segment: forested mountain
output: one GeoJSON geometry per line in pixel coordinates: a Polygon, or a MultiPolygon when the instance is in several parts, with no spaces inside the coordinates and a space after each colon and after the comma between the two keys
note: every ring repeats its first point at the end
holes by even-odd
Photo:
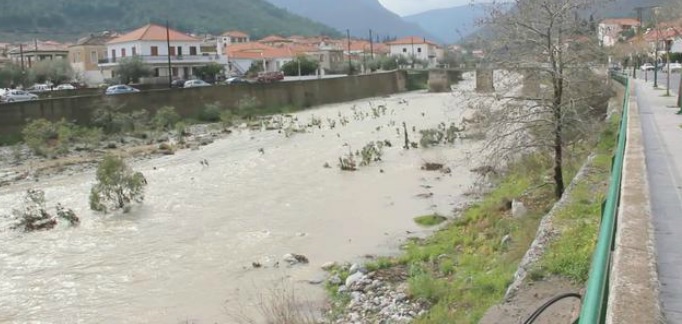
{"type": "Polygon", "coordinates": [[[20,0],[2,0],[0,4],[0,41],[36,38],[44,39],[73,40],[80,36],[95,32],[107,30],[122,31],[130,30],[150,22],[163,23],[168,19],[172,27],[186,32],[203,33],[219,33],[233,29],[239,29],[258,37],[274,34],[289,35],[317,35],[322,34],[339,35],[338,31],[324,25],[296,15],[276,7],[265,0],[20,0]]]}
{"type": "Polygon", "coordinates": [[[379,34],[382,39],[386,36],[396,37],[411,36],[425,37],[437,41],[442,41],[417,25],[406,21],[396,14],[388,10],[377,0],[268,0],[272,3],[291,12],[328,25],[342,31],[349,29],[352,35],[359,37],[368,37],[369,29],[373,30],[375,34],[379,34]]]}

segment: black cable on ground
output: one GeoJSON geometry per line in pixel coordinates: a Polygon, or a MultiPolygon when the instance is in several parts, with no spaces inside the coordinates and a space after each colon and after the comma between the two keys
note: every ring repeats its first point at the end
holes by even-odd
{"type": "Polygon", "coordinates": [[[544,304],[528,317],[522,324],[531,324],[545,311],[552,305],[557,302],[563,299],[570,298],[576,298],[580,300],[582,296],[576,293],[567,293],[555,297],[551,299],[544,304]]]}

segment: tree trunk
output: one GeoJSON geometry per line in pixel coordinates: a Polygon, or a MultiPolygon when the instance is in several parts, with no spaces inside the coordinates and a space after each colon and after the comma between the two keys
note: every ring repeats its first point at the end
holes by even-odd
{"type": "Polygon", "coordinates": [[[405,122],[403,122],[404,138],[405,143],[404,144],[404,149],[409,150],[410,148],[410,143],[408,134],[408,130],[405,122]]]}
{"type": "Polygon", "coordinates": [[[557,129],[555,129],[554,157],[554,172],[555,192],[555,196],[558,200],[561,198],[565,189],[564,187],[563,170],[563,150],[562,145],[561,126],[558,122],[557,129]]]}
{"type": "Polygon", "coordinates": [[[555,196],[557,200],[561,198],[565,189],[563,174],[563,129],[562,110],[563,80],[560,75],[558,78],[555,74],[554,83],[554,96],[553,109],[555,126],[554,129],[554,142],[553,146],[554,150],[554,168],[555,196]]]}

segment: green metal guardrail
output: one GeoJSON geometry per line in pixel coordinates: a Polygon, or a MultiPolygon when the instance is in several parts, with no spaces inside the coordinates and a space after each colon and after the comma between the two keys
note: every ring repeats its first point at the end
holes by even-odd
{"type": "Polygon", "coordinates": [[[599,324],[605,322],[609,292],[610,270],[616,230],[617,212],[619,207],[627,128],[630,91],[630,80],[624,74],[611,74],[612,78],[625,86],[622,117],[620,125],[615,155],[612,161],[611,174],[607,197],[602,206],[602,213],[598,239],[593,256],[586,292],[583,301],[579,320],[579,324],[599,324]]]}

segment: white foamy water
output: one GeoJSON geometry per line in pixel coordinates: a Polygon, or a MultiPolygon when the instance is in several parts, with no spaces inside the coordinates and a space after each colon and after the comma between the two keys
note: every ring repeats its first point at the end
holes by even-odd
{"type": "MultiPolygon", "coordinates": [[[[134,163],[133,168],[144,173],[149,183],[144,205],[125,215],[101,216],[88,211],[88,194],[94,179],[93,172],[52,178],[33,185],[44,190],[51,205],[59,202],[75,210],[82,220],[81,227],[28,234],[0,232],[0,322],[19,323],[177,323],[188,320],[198,323],[235,323],[233,315],[241,310],[249,313],[261,293],[284,278],[293,282],[303,295],[315,299],[323,296],[322,288],[301,281],[323,277],[319,266],[328,261],[353,261],[367,254],[394,254],[407,236],[406,232],[426,233],[412,222],[414,217],[435,211],[450,216],[453,207],[464,201],[461,196],[472,184],[469,141],[451,146],[406,151],[401,148],[403,142],[395,128],[407,121],[412,141],[418,141],[420,136],[411,129],[433,128],[439,123],[461,122],[462,108],[452,94],[424,94],[412,93],[323,107],[295,114],[303,124],[314,116],[323,119],[323,127],[287,138],[276,131],[255,132],[240,131],[198,151],[181,151],[175,155],[134,163]],[[383,161],[354,172],[342,172],[337,168],[338,157],[347,152],[346,144],[358,151],[366,142],[387,139],[394,145],[385,149],[383,161]],[[286,252],[306,255],[311,263],[307,266],[271,268],[286,252]],[[378,118],[353,119],[353,105],[360,112],[371,113],[370,103],[387,106],[387,114],[378,118]],[[450,175],[419,170],[424,161],[445,163],[453,170],[450,175]],[[345,128],[338,123],[339,112],[351,121],[345,128]],[[251,269],[252,261],[262,262],[267,269],[251,269]],[[329,129],[326,118],[337,119],[337,128],[329,129]],[[198,162],[206,158],[211,165],[205,168],[198,162]],[[427,199],[415,197],[430,192],[434,195],[427,199]],[[399,103],[401,98],[407,99],[409,105],[399,103]],[[322,168],[327,161],[333,168],[322,168]]],[[[21,203],[22,194],[30,185],[22,184],[0,189],[0,214],[7,214],[21,203]]]]}

